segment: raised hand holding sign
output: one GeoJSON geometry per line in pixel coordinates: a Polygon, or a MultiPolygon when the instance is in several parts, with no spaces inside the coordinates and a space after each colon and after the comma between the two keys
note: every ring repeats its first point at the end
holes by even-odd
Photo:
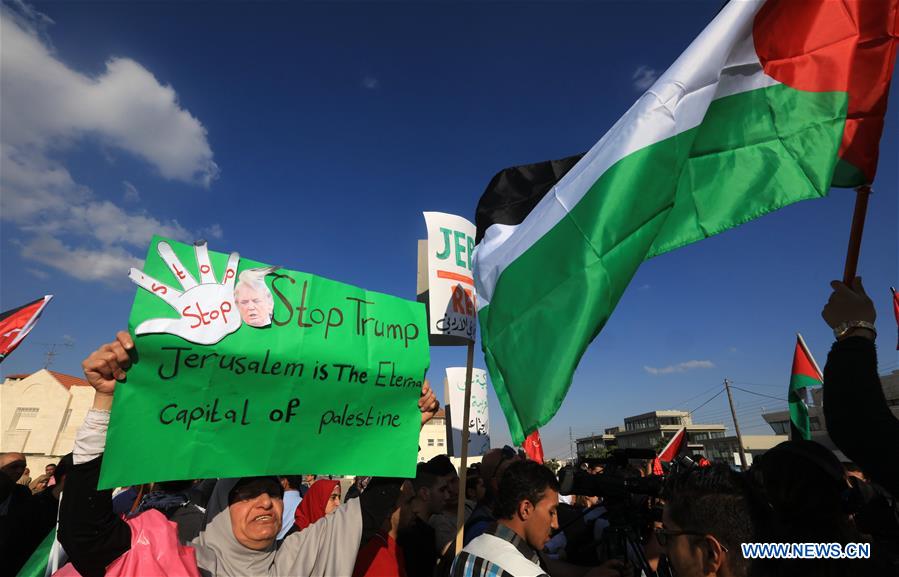
{"type": "Polygon", "coordinates": [[[207,345],[214,344],[241,327],[241,318],[236,309],[234,290],[236,274],[240,257],[236,251],[230,254],[221,282],[217,281],[209,257],[206,241],[195,244],[196,259],[200,276],[200,284],[186,269],[167,242],[159,242],[157,248],[158,253],[180,283],[184,291],[177,290],[134,268],[130,269],[129,278],[136,284],[164,301],[179,314],[179,318],[158,318],[146,320],[136,327],[135,334],[166,333],[179,336],[191,342],[207,345]]]}

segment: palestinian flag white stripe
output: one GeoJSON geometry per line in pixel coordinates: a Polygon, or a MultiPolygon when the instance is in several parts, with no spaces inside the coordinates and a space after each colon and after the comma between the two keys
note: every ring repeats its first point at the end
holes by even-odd
{"type": "Polygon", "coordinates": [[[491,225],[474,253],[479,310],[490,303],[498,280],[503,270],[562,220],[609,167],[634,152],[701,125],[712,100],[780,83],[764,73],[753,44],[752,29],[754,17],[764,2],[753,0],[737,0],[728,3],[716,17],[675,62],[538,204],[520,225],[491,225]]]}

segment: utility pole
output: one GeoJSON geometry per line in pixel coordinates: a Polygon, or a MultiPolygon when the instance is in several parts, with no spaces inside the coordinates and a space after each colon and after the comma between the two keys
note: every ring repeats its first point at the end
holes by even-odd
{"type": "Polygon", "coordinates": [[[741,469],[745,472],[748,468],[743,442],[737,418],[735,411],[731,392],[728,379],[724,378],[724,384],[727,394],[737,439],[739,447],[739,453],[741,465],[741,469]]]}
{"type": "Polygon", "coordinates": [[[574,463],[574,443],[573,438],[572,427],[569,427],[569,431],[570,451],[570,462],[574,463]]]}

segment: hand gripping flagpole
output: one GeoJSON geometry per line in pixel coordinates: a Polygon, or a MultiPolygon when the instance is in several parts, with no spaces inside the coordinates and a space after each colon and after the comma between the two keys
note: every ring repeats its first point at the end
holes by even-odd
{"type": "Polygon", "coordinates": [[[872,191],[870,185],[862,185],[855,189],[857,193],[846,258],[843,277],[843,283],[850,287],[856,275],[858,260],[865,221],[869,195],[872,191]]]}

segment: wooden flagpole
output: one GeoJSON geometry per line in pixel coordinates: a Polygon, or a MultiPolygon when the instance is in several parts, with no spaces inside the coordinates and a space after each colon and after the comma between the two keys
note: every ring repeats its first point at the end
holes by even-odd
{"type": "Polygon", "coordinates": [[[474,339],[468,342],[465,387],[465,395],[461,433],[461,459],[459,475],[459,484],[457,512],[457,532],[455,542],[455,554],[457,555],[462,551],[464,539],[464,515],[467,475],[467,463],[470,433],[468,424],[470,419],[471,388],[474,356],[474,339]]]}
{"type": "Polygon", "coordinates": [[[870,185],[863,185],[855,189],[857,193],[846,258],[843,277],[843,283],[851,288],[854,279],[856,275],[857,267],[869,196],[872,191],[870,185]]]}

